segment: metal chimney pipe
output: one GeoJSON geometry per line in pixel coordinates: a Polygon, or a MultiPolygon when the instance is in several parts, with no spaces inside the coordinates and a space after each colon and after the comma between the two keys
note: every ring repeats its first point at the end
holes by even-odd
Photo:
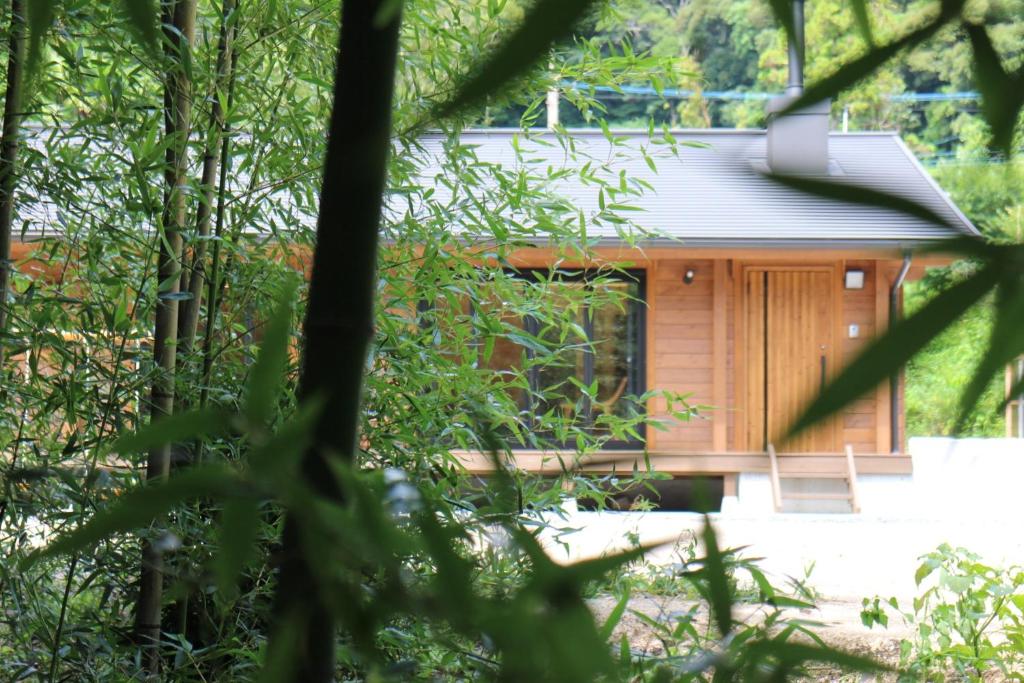
{"type": "Polygon", "coordinates": [[[805,53],[804,36],[804,0],[791,0],[793,25],[794,31],[793,39],[789,41],[788,50],[788,82],[786,90],[787,95],[798,95],[803,92],[804,80],[804,57],[805,53]]]}

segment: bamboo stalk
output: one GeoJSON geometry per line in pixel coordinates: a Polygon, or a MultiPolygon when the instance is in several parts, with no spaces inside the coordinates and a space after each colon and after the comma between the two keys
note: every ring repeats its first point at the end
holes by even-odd
{"type": "Polygon", "coordinates": [[[179,351],[187,353],[191,350],[197,333],[204,287],[207,244],[211,229],[215,187],[220,157],[220,143],[225,127],[225,115],[221,97],[225,95],[231,76],[234,24],[233,14],[236,6],[235,0],[223,0],[217,52],[216,76],[208,94],[211,101],[209,124],[203,159],[200,185],[201,191],[196,221],[195,240],[190,268],[186,274],[188,283],[187,290],[192,297],[183,301],[183,309],[178,331],[179,351]]]}
{"type": "MultiPolygon", "coordinates": [[[[226,186],[230,163],[230,125],[225,121],[221,143],[216,212],[213,249],[211,257],[211,269],[207,294],[207,315],[202,348],[202,369],[199,404],[202,409],[208,402],[210,384],[212,377],[213,354],[212,347],[221,298],[222,278],[220,263],[221,241],[223,237],[227,199],[226,186]]],[[[233,106],[237,56],[237,52],[232,52],[231,57],[232,62],[229,73],[227,101],[229,110],[233,106]]],[[[196,454],[197,461],[203,458],[202,448],[198,448],[196,454]]]]}
{"type": "MultiPolygon", "coordinates": [[[[230,149],[229,127],[221,116],[218,121],[218,140],[220,149],[216,151],[220,160],[209,173],[210,183],[219,165],[219,178],[215,197],[211,194],[207,201],[216,202],[216,215],[214,233],[215,240],[211,256],[210,278],[207,283],[207,300],[205,328],[201,348],[201,372],[198,403],[200,409],[205,408],[208,402],[214,355],[212,345],[219,311],[220,293],[220,253],[226,202],[226,188],[230,149]]],[[[190,620],[193,628],[197,617],[194,613],[204,606],[191,604],[196,592],[186,592],[171,608],[169,616],[174,622],[177,633],[185,634],[194,645],[202,644],[196,633],[189,632],[190,620]]],[[[182,341],[182,327],[179,325],[179,350],[192,347],[197,328],[201,308],[198,304],[202,285],[200,280],[200,294],[194,295],[195,305],[189,308],[196,316],[189,339],[182,341]]],[[[237,53],[230,52],[227,79],[227,108],[230,112],[233,103],[235,76],[234,68],[237,62],[237,53]]],[[[192,445],[193,462],[200,463],[204,459],[205,439],[196,438],[192,445]]],[[[208,142],[204,158],[203,178],[207,178],[208,169],[206,163],[212,146],[208,142]]],[[[205,273],[205,253],[198,256],[198,265],[205,273]]],[[[196,286],[196,277],[204,277],[193,270],[192,285],[196,286]]],[[[201,515],[205,508],[202,503],[197,503],[197,509],[201,515]]],[[[229,15],[225,9],[224,18],[229,15]]],[[[207,217],[207,235],[209,229],[207,217]]]]}
{"type": "Polygon", "coordinates": [[[12,227],[14,216],[14,199],[17,177],[16,168],[19,145],[19,132],[22,115],[21,107],[25,52],[25,0],[12,0],[8,47],[7,82],[0,145],[0,369],[2,369],[6,356],[4,335],[7,329],[8,303],[10,284],[12,227]]]}
{"type": "MultiPolygon", "coordinates": [[[[157,371],[153,379],[151,399],[151,420],[158,420],[173,413],[175,389],[176,346],[182,234],[186,217],[185,193],[187,154],[187,139],[190,121],[191,83],[182,65],[182,54],[192,46],[195,26],[196,0],[169,0],[163,4],[167,69],[165,77],[165,133],[170,142],[168,146],[164,181],[166,202],[158,242],[158,295],[155,314],[154,361],[157,371]]],[[[159,647],[163,578],[163,561],[160,551],[147,541],[143,543],[140,588],[135,617],[135,632],[138,640],[145,648],[143,666],[148,673],[155,674],[159,671],[159,647]]],[[[162,478],[169,474],[171,444],[166,444],[149,451],[147,467],[147,481],[162,478]]]]}
{"type": "MultiPolygon", "coordinates": [[[[352,462],[356,455],[363,373],[373,330],[378,236],[390,141],[391,114],[400,20],[397,4],[384,0],[343,2],[331,121],[326,155],[304,333],[303,365],[299,385],[300,400],[323,399],[323,410],[313,430],[311,445],[302,458],[302,474],[307,485],[316,493],[338,500],[341,496],[328,460],[337,458],[352,462]],[[381,22],[382,10],[391,14],[381,22]]],[[[327,683],[334,677],[335,620],[330,610],[321,600],[313,558],[302,546],[303,532],[299,518],[290,514],[285,523],[282,566],[275,604],[276,622],[297,629],[298,633],[272,635],[270,656],[281,655],[282,642],[298,642],[298,651],[289,655],[290,669],[285,679],[327,683]]]]}

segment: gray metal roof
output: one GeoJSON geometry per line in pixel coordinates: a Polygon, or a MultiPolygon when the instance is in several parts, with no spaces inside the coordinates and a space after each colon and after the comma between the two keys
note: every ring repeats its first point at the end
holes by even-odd
{"type": "MultiPolygon", "coordinates": [[[[685,244],[690,246],[843,247],[909,248],[932,241],[979,233],[927,173],[895,132],[830,133],[830,181],[882,190],[922,203],[955,226],[955,230],[892,210],[821,198],[794,190],[765,178],[766,133],[762,130],[705,129],[672,131],[679,145],[674,155],[665,144],[653,144],[646,131],[612,131],[613,145],[600,130],[570,130],[571,145],[560,143],[552,132],[497,129],[468,130],[460,136],[461,144],[471,146],[480,162],[512,167],[526,162],[554,171],[579,169],[588,162],[649,185],[640,197],[624,199],[641,210],[629,212],[633,222],[656,234],[641,243],[685,244]],[[653,171],[644,157],[645,151],[657,168],[653,171]]],[[[599,211],[599,186],[582,181],[574,171],[552,181],[549,189],[586,214],[599,211]]],[[[420,140],[429,163],[421,170],[421,183],[443,175],[442,135],[427,135],[420,140]]],[[[607,243],[622,241],[614,225],[592,226],[587,232],[607,243]]],[[[449,191],[440,183],[436,184],[439,198],[449,191]]]]}

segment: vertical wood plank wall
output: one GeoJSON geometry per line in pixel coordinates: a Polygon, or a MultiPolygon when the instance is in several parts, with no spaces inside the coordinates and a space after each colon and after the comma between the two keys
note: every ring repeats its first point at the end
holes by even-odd
{"type": "MultiPolygon", "coordinates": [[[[743,443],[737,443],[738,426],[746,424],[737,410],[734,364],[737,309],[736,264],[729,260],[659,260],[648,272],[649,311],[648,330],[648,388],[692,393],[691,404],[715,405],[716,410],[706,412],[702,418],[670,426],[667,431],[648,430],[653,438],[651,447],[660,451],[709,452],[744,449],[743,443]],[[696,278],[690,286],[683,283],[684,271],[689,268],[696,270],[696,278]],[[721,372],[721,358],[725,360],[724,378],[721,372]]],[[[843,364],[848,363],[885,324],[888,314],[888,266],[883,262],[851,260],[840,264],[836,277],[842,279],[844,267],[864,270],[864,289],[847,291],[839,281],[834,305],[842,309],[836,318],[839,349],[843,364]],[[859,337],[849,338],[849,325],[859,325],[859,337]]],[[[889,449],[889,405],[887,385],[855,402],[839,418],[840,444],[852,444],[855,453],[886,453],[889,449]]],[[[665,401],[654,398],[651,408],[656,416],[665,417],[665,401]]]]}

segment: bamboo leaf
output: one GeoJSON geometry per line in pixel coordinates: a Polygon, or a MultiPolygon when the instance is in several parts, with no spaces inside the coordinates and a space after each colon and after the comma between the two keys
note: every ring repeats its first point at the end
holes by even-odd
{"type": "Polygon", "coordinates": [[[379,28],[383,27],[398,17],[402,9],[403,0],[382,0],[377,12],[373,19],[374,27],[379,28]]]}
{"type": "Polygon", "coordinates": [[[996,266],[989,265],[963,282],[942,293],[913,315],[896,323],[887,333],[877,339],[830,383],[791,428],[790,435],[795,434],[813,425],[845,407],[901,369],[909,359],[996,286],[1000,275],[996,266]]]}
{"type": "Polygon", "coordinates": [[[147,425],[135,433],[120,437],[111,447],[111,452],[122,454],[141,452],[169,443],[182,442],[201,436],[209,436],[225,433],[231,428],[233,421],[231,414],[220,410],[206,410],[175,414],[161,418],[147,425]]]}
{"type": "Polygon", "coordinates": [[[731,611],[732,603],[731,592],[722,553],[719,548],[715,531],[709,519],[705,514],[702,538],[705,546],[704,575],[708,585],[709,607],[720,632],[723,637],[731,633],[733,624],[731,611]]]}
{"type": "Polygon", "coordinates": [[[874,39],[866,0],[852,0],[852,8],[858,28],[864,40],[869,46],[874,47],[874,39]]]}
{"type": "Polygon", "coordinates": [[[220,497],[237,494],[240,482],[234,472],[223,466],[208,465],[189,469],[170,479],[162,479],[158,483],[144,485],[123,495],[108,508],[98,512],[84,525],[60,537],[45,548],[27,557],[23,562],[26,567],[42,558],[79,551],[91,546],[116,533],[130,531],[145,526],[183,501],[203,497],[220,497]]]}
{"type": "Polygon", "coordinates": [[[794,642],[775,638],[748,644],[750,658],[755,661],[771,658],[777,660],[781,666],[788,669],[807,662],[818,662],[831,664],[854,671],[883,671],[889,669],[886,665],[869,658],[847,653],[833,648],[794,642]]]}
{"type": "Polygon", "coordinates": [[[574,563],[565,567],[559,567],[575,582],[582,583],[599,579],[625,564],[641,558],[651,550],[665,544],[663,543],[655,543],[641,546],[610,555],[574,563]]]}
{"type": "Polygon", "coordinates": [[[970,39],[974,56],[973,66],[976,84],[982,95],[982,109],[986,119],[992,130],[992,146],[1008,155],[1012,152],[1014,133],[1021,109],[1024,105],[1024,66],[1015,75],[1006,72],[985,28],[965,22],[964,27],[970,39]]]}
{"type": "Polygon", "coordinates": [[[26,21],[29,32],[29,37],[27,57],[28,71],[33,74],[41,53],[43,38],[53,24],[56,13],[57,0],[29,0],[26,4],[26,21]]]}
{"type": "Polygon", "coordinates": [[[477,104],[511,80],[522,74],[544,56],[554,43],[568,35],[574,24],[595,4],[595,0],[538,0],[528,11],[523,21],[486,61],[472,70],[452,99],[437,108],[435,116],[445,117],[477,104]]]}
{"type": "Polygon", "coordinates": [[[796,27],[794,21],[792,9],[792,0],[769,0],[769,4],[776,20],[784,29],[786,33],[787,39],[791,44],[796,42],[796,27]]]}
{"type": "Polygon", "coordinates": [[[842,66],[830,75],[806,88],[804,92],[786,107],[781,113],[791,112],[832,97],[866,78],[901,51],[918,45],[931,37],[955,16],[952,6],[958,11],[962,1],[943,2],[942,11],[929,23],[885,45],[874,48],[861,57],[842,66]]]}
{"type": "Polygon", "coordinates": [[[631,594],[628,585],[622,596],[611,611],[600,628],[600,634],[603,640],[609,640],[615,628],[621,620],[628,605],[631,594]]]}
{"type": "Polygon", "coordinates": [[[236,584],[239,576],[245,564],[251,557],[260,521],[258,500],[251,497],[229,498],[224,504],[221,515],[221,524],[219,530],[219,552],[213,565],[219,588],[226,595],[233,595],[237,589],[236,584]]]}
{"type": "Polygon", "coordinates": [[[277,399],[278,391],[284,377],[288,362],[294,296],[296,289],[295,283],[291,282],[284,287],[279,294],[274,311],[271,315],[259,353],[257,360],[250,374],[246,395],[245,412],[248,419],[255,424],[265,424],[272,416],[277,399]]]}
{"type": "Polygon", "coordinates": [[[954,430],[957,434],[962,431],[971,412],[977,404],[993,377],[1005,366],[1024,352],[1024,283],[1019,277],[1002,282],[997,291],[995,320],[991,333],[988,347],[977,367],[970,382],[961,395],[956,424],[954,430]]]}
{"type": "Polygon", "coordinates": [[[1024,397],[1024,376],[1011,385],[1006,397],[999,406],[999,410],[1005,410],[1011,401],[1018,400],[1018,397],[1024,397]]]}
{"type": "Polygon", "coordinates": [[[151,0],[122,0],[122,7],[130,25],[134,30],[144,46],[154,51],[159,48],[159,38],[157,29],[158,21],[158,10],[151,0]]]}
{"type": "Polygon", "coordinates": [[[301,456],[312,438],[314,429],[323,407],[323,400],[313,397],[303,402],[293,416],[279,428],[275,434],[249,451],[248,458],[252,473],[259,480],[272,485],[276,478],[292,476],[301,456]]]}

